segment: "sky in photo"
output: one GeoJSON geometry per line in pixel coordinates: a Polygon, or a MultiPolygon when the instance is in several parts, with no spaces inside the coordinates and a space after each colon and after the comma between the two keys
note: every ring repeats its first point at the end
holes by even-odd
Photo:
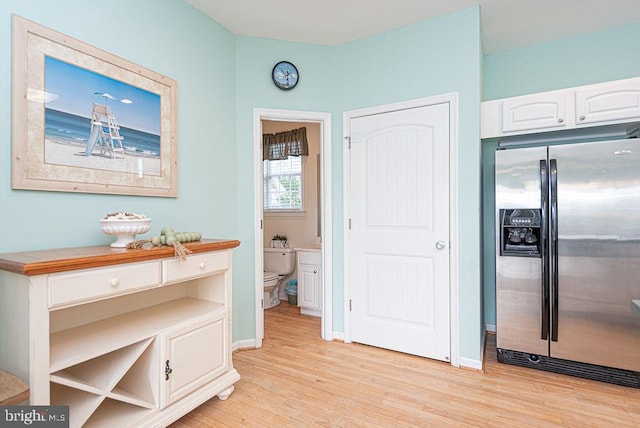
{"type": "Polygon", "coordinates": [[[117,123],[122,126],[160,136],[160,96],[153,93],[51,57],[47,56],[45,62],[45,91],[55,99],[46,103],[46,108],[57,110],[79,116],[90,118],[93,103],[107,104],[115,116],[117,123]],[[115,99],[106,97],[100,94],[108,94],[115,99]]]}

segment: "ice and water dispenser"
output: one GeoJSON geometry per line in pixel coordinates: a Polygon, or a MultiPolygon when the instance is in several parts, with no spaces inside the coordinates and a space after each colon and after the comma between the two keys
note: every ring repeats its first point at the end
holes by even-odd
{"type": "Polygon", "coordinates": [[[506,256],[529,257],[541,257],[541,209],[523,209],[500,209],[500,233],[501,237],[500,248],[500,256],[506,256]]]}

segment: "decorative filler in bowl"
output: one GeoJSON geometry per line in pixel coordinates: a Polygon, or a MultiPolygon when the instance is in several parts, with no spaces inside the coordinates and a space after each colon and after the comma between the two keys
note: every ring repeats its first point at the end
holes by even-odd
{"type": "Polygon", "coordinates": [[[113,235],[117,237],[116,241],[110,244],[111,247],[120,248],[126,248],[128,244],[134,241],[137,234],[142,234],[148,232],[151,227],[151,223],[152,219],[148,218],[143,214],[120,212],[109,213],[105,218],[100,219],[101,228],[104,233],[108,235],[113,235]]]}

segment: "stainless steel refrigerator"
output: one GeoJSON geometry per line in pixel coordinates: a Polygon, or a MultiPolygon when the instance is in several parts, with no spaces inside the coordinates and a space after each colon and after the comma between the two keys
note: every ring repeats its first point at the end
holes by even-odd
{"type": "Polygon", "coordinates": [[[632,310],[632,300],[640,298],[640,139],[620,140],[496,150],[496,301],[498,361],[635,387],[640,384],[640,316],[632,310]]]}

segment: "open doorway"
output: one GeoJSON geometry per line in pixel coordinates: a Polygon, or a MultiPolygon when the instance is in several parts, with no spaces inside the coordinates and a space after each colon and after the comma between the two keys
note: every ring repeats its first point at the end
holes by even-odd
{"type": "MultiPolygon", "coordinates": [[[[271,238],[275,235],[287,235],[290,247],[317,251],[320,261],[318,289],[319,309],[315,315],[321,315],[321,337],[326,340],[333,340],[332,323],[332,250],[331,169],[331,115],[326,113],[279,110],[254,109],[254,179],[255,210],[254,214],[256,222],[255,237],[255,251],[256,347],[261,347],[264,336],[264,248],[271,246],[271,238]],[[302,174],[306,177],[305,207],[298,213],[264,213],[264,164],[262,144],[264,133],[272,134],[306,126],[315,147],[310,149],[310,155],[306,157],[302,174]]],[[[280,304],[289,304],[283,291],[286,287],[280,286],[279,298],[286,299],[280,304]]],[[[297,277],[295,272],[282,278],[281,284],[286,284],[288,279],[297,277]]],[[[300,292],[297,298],[305,298],[300,292]]]]}

